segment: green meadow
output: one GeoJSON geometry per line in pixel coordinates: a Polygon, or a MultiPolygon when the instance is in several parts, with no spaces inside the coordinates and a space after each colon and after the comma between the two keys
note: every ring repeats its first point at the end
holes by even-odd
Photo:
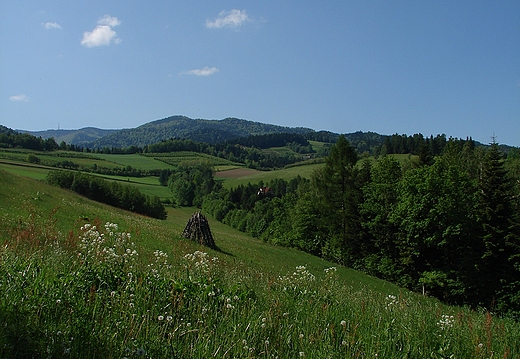
{"type": "MultiPolygon", "coordinates": [[[[39,180],[48,168],[1,163],[0,169],[0,306],[0,358],[7,358],[210,358],[516,358],[520,356],[520,324],[482,310],[447,306],[434,299],[412,293],[389,283],[293,249],[274,246],[250,237],[210,218],[210,225],[218,250],[213,250],[181,237],[182,230],[196,208],[168,208],[167,220],[151,219],[104,205],[48,185],[39,180]]],[[[303,166],[257,174],[242,181],[268,180],[267,175],[302,175],[307,169],[303,166]]],[[[141,189],[158,187],[151,178],[111,178],[129,181],[141,189]]],[[[127,165],[134,166],[138,160],[129,156],[127,165]]],[[[234,178],[225,178],[226,185],[234,178]]],[[[126,159],[116,159],[122,165],[126,159]]]]}

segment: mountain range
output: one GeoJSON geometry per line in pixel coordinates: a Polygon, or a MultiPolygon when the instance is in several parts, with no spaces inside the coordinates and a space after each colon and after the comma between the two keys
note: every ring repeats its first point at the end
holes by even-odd
{"type": "MultiPolygon", "coordinates": [[[[327,131],[316,131],[312,129],[303,127],[288,127],[235,118],[227,118],[220,120],[194,119],[180,115],[176,115],[143,124],[135,128],[119,129],[102,129],[91,127],[87,127],[76,130],[65,130],[61,129],[55,130],[37,131],[15,130],[18,132],[30,134],[43,139],[53,138],[58,144],[64,142],[68,144],[92,149],[137,147],[142,148],[148,145],[171,139],[184,139],[213,144],[229,141],[250,136],[285,133],[300,134],[310,139],[325,142],[335,142],[339,134],[327,131]]],[[[345,135],[348,140],[355,145],[360,153],[380,145],[391,136],[378,134],[373,132],[365,132],[357,131],[345,135]]],[[[501,148],[506,154],[512,146],[502,144],[501,148]]],[[[486,146],[486,145],[476,142],[477,145],[486,146]]]]}
{"type": "Polygon", "coordinates": [[[54,138],[57,143],[66,142],[67,144],[71,144],[82,147],[88,147],[93,142],[111,134],[118,132],[120,130],[106,129],[102,129],[91,127],[86,127],[84,128],[75,130],[53,129],[38,131],[17,130],[17,132],[26,133],[30,134],[36,137],[40,137],[44,139],[54,138]]]}

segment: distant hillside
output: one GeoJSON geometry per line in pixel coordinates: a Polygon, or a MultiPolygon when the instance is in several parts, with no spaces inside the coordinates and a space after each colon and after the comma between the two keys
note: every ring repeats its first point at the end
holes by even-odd
{"type": "Polygon", "coordinates": [[[91,143],[101,138],[116,132],[119,130],[107,129],[102,129],[91,127],[87,127],[76,130],[65,130],[61,129],[57,130],[33,131],[17,130],[18,132],[31,134],[31,135],[45,139],[52,138],[59,144],[63,141],[69,144],[77,145],[83,147],[87,147],[89,143],[91,143]]]}
{"type": "Polygon", "coordinates": [[[183,139],[190,139],[197,142],[204,142],[213,144],[241,137],[274,133],[295,133],[302,134],[313,132],[313,129],[298,127],[286,127],[233,118],[228,118],[221,120],[192,119],[184,116],[172,116],[167,118],[154,121],[132,129],[124,129],[111,134],[95,141],[87,147],[96,148],[111,147],[124,148],[132,146],[142,147],[168,139],[172,138],[183,139]]]}

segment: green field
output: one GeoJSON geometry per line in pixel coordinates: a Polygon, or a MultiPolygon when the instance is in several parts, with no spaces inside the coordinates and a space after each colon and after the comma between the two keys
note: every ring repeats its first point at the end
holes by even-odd
{"type": "Polygon", "coordinates": [[[223,179],[223,174],[218,172],[214,175],[218,179],[222,179],[225,188],[232,188],[242,184],[244,185],[248,183],[258,183],[260,180],[266,183],[271,180],[279,178],[288,181],[298,176],[298,175],[305,178],[310,178],[311,173],[316,169],[322,167],[324,164],[309,164],[311,165],[289,167],[289,168],[267,171],[257,171],[253,170],[241,171],[237,171],[237,176],[227,176],[223,179]]]}
{"type": "Polygon", "coordinates": [[[156,160],[155,158],[138,154],[96,154],[95,156],[104,160],[124,167],[129,166],[133,168],[144,170],[148,170],[165,169],[171,168],[172,166],[162,161],[156,160]]]}
{"type": "Polygon", "coordinates": [[[179,152],[163,153],[147,153],[143,155],[143,157],[152,158],[165,163],[170,166],[176,166],[180,164],[189,164],[198,163],[202,162],[207,163],[213,166],[234,166],[241,165],[231,161],[217,157],[206,154],[186,151],[177,151],[179,152]]]}

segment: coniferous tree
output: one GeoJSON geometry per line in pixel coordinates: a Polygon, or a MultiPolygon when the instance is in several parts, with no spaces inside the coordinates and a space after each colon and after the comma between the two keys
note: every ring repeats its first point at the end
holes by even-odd
{"type": "Polygon", "coordinates": [[[502,311],[507,311],[512,307],[516,307],[517,312],[520,308],[518,294],[516,294],[516,303],[511,303],[511,286],[518,288],[520,280],[520,273],[518,264],[520,255],[520,241],[519,236],[518,215],[513,202],[513,184],[504,165],[504,160],[497,143],[493,142],[487,152],[483,161],[480,182],[480,191],[479,206],[480,214],[482,254],[480,264],[481,279],[480,294],[481,303],[488,307],[497,304],[502,311]]]}
{"type": "Polygon", "coordinates": [[[359,224],[358,203],[360,190],[355,186],[357,172],[355,168],[358,158],[356,151],[349,143],[344,136],[340,136],[337,142],[332,148],[323,168],[315,173],[313,180],[317,190],[318,200],[323,209],[322,215],[327,218],[328,238],[324,249],[324,255],[338,261],[351,265],[354,253],[358,244],[359,224]]]}

